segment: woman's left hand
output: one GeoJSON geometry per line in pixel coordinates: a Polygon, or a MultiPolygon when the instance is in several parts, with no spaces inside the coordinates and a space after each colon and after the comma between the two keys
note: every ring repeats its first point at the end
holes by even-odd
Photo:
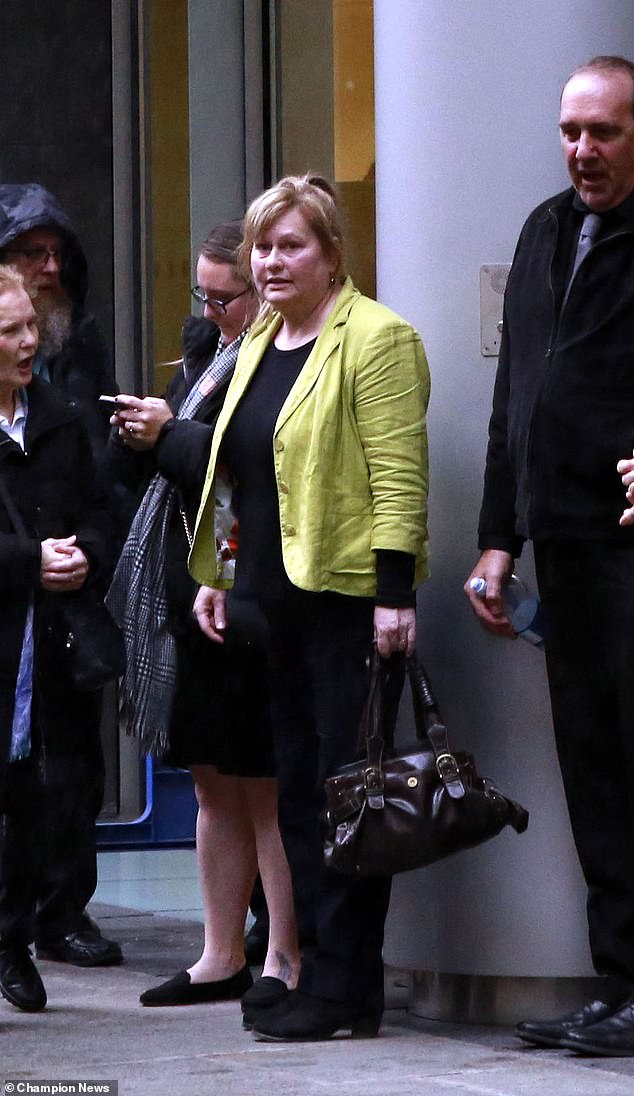
{"type": "Polygon", "coordinates": [[[379,653],[384,659],[395,653],[405,653],[408,657],[414,654],[415,650],[416,630],[416,613],[414,608],[392,608],[377,606],[374,611],[374,635],[379,653]]]}

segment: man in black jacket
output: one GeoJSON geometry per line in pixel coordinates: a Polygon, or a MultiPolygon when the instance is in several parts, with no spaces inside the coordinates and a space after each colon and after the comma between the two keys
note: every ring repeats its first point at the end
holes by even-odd
{"type": "MultiPolygon", "coordinates": [[[[67,403],[81,413],[88,432],[93,459],[98,469],[101,464],[109,432],[108,416],[98,405],[98,395],[117,391],[106,347],[93,315],[86,310],[87,266],[84,253],[68,218],[54,196],[37,183],[0,185],[0,263],[10,264],[20,272],[33,299],[39,333],[39,346],[33,362],[33,375],[52,384],[67,403]]],[[[79,847],[76,841],[59,842],[55,851],[56,861],[42,878],[35,929],[36,952],[44,958],[86,966],[119,963],[122,957],[119,945],[103,938],[96,924],[85,913],[84,906],[96,886],[96,852],[94,826],[103,798],[104,764],[97,724],[91,733],[93,764],[85,775],[91,786],[91,797],[88,801],[71,777],[66,782],[65,801],[68,813],[73,795],[90,809],[84,821],[86,836],[79,847]]],[[[3,893],[0,889],[0,933],[5,913],[3,893]]]]}
{"type": "Polygon", "coordinates": [[[543,613],[546,655],[556,740],[574,837],[588,888],[589,939],[595,969],[602,978],[595,1000],[554,1022],[527,1021],[517,1026],[516,1035],[536,1045],[564,1047],[599,1055],[634,1056],[634,569],[634,529],[619,524],[624,501],[616,461],[632,451],[634,436],[634,64],[619,57],[598,57],[576,70],[563,88],[559,133],[573,187],[545,202],[530,215],[520,236],[506,290],[502,344],[495,386],[479,532],[480,558],[464,588],[481,623],[495,635],[512,635],[500,594],[524,541],[532,538],[543,613]],[[470,585],[475,578],[487,582],[483,597],[470,585]]]}

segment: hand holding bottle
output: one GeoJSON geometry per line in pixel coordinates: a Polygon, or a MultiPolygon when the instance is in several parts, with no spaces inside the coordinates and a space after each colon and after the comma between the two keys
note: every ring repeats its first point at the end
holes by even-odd
{"type": "MultiPolygon", "coordinates": [[[[541,622],[541,607],[538,599],[530,595],[525,583],[516,574],[512,574],[505,579],[501,592],[503,616],[497,619],[507,621],[511,629],[510,638],[520,637],[535,647],[542,648],[544,644],[541,622]]],[[[485,604],[489,593],[487,580],[481,575],[473,574],[468,581],[470,601],[474,597],[485,604]]],[[[494,634],[509,635],[509,633],[496,628],[494,634]]],[[[484,621],[483,615],[478,613],[479,618],[484,621]]],[[[481,565],[474,570],[482,570],[481,565]]]]}
{"type": "Polygon", "coordinates": [[[474,612],[483,626],[494,635],[515,638],[516,634],[509,619],[505,613],[502,596],[503,589],[512,573],[513,557],[509,552],[497,549],[487,549],[482,554],[478,563],[468,578],[464,586],[464,591],[470,602],[474,612]]]}

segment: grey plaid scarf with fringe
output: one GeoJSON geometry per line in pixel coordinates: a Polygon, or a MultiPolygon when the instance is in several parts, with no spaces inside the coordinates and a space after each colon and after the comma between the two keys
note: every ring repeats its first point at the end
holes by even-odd
{"type": "MultiPolygon", "coordinates": [[[[169,730],[177,668],[175,640],[169,628],[165,578],[165,553],[168,531],[174,508],[178,503],[177,489],[158,472],[150,482],[133,521],[106,598],[106,605],[124,633],[127,657],[126,670],[119,687],[120,714],[128,734],[138,738],[144,752],[160,758],[169,748],[169,730]]],[[[205,398],[233,372],[241,343],[247,332],[243,333],[225,348],[218,347],[216,354],[187,395],[175,416],[180,420],[193,418],[205,398]]]]}

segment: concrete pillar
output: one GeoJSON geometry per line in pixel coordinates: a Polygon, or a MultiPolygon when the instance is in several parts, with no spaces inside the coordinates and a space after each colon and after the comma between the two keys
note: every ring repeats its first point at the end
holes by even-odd
{"type": "MultiPolygon", "coordinates": [[[[533,205],[568,185],[557,133],[559,93],[568,73],[578,64],[596,53],[634,54],[634,27],[628,0],[566,0],[554,5],[546,0],[486,0],[375,0],[378,296],[421,330],[433,376],[430,414],[432,578],[419,596],[420,645],[456,748],[473,749],[480,768],[531,810],[530,830],[520,838],[510,830],[487,845],[420,872],[396,878],[387,934],[385,960],[413,972],[412,1009],[422,1015],[509,1020],[535,1007],[563,1008],[581,989],[575,980],[592,976],[585,921],[585,889],[574,851],[553,744],[543,655],[526,644],[491,639],[477,627],[461,587],[477,556],[476,533],[491,395],[497,359],[480,353],[479,271],[482,264],[510,263],[520,226],[533,205]]],[[[526,550],[516,570],[532,581],[531,552],[526,550]]]]}
{"type": "Polygon", "coordinates": [[[245,167],[244,44],[243,7],[241,2],[227,3],[223,0],[189,0],[190,189],[191,244],[193,261],[197,260],[200,244],[212,226],[223,219],[242,216],[245,204],[245,167]]]}

